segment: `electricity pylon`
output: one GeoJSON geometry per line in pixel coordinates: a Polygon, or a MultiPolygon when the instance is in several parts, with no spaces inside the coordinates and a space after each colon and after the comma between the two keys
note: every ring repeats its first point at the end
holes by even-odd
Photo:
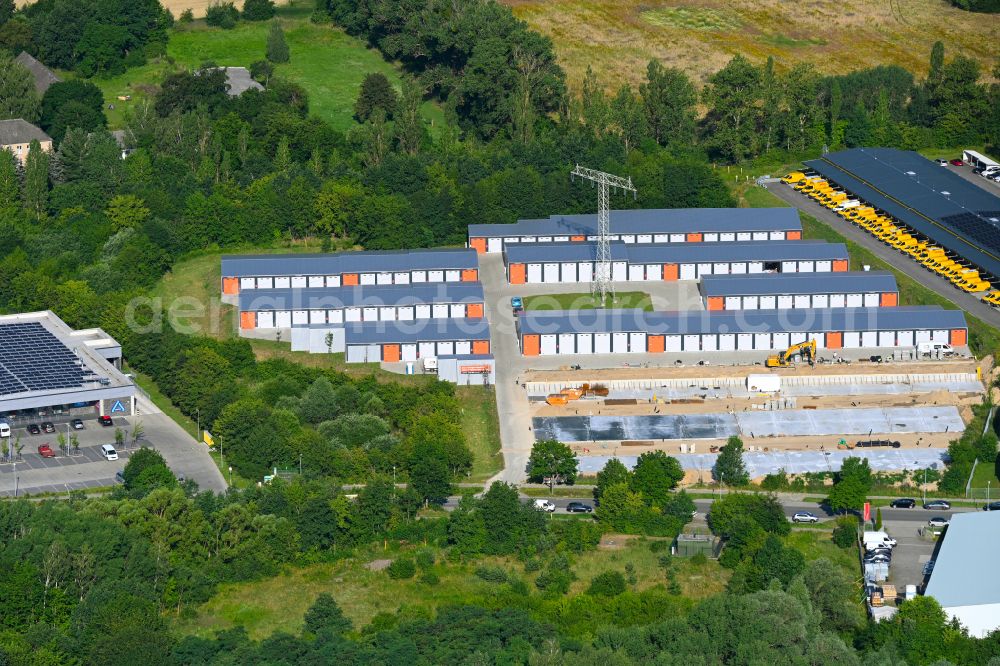
{"type": "Polygon", "coordinates": [[[576,165],[571,174],[571,178],[577,176],[596,183],[598,194],[598,230],[597,253],[591,291],[599,300],[601,307],[606,303],[606,296],[610,293],[613,300],[614,294],[610,248],[610,225],[609,192],[610,188],[620,189],[624,192],[631,191],[635,197],[636,191],[630,179],[576,165]]]}

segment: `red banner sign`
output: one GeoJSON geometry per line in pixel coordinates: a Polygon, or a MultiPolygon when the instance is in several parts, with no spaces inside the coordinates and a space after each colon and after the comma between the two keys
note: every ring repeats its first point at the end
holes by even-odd
{"type": "Polygon", "coordinates": [[[864,505],[863,516],[865,522],[871,520],[871,506],[870,502],[866,502],[864,505]]]}
{"type": "Polygon", "coordinates": [[[462,374],[482,374],[491,372],[491,365],[464,365],[459,367],[459,372],[462,374]]]}

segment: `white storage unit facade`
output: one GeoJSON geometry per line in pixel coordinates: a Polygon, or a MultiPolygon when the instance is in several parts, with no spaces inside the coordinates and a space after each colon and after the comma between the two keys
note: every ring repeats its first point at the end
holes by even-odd
{"type": "MultiPolygon", "coordinates": [[[[611,240],[628,244],[709,243],[744,241],[777,241],[801,239],[801,223],[795,210],[790,208],[763,209],[751,208],[731,208],[727,209],[668,209],[620,210],[611,212],[611,240]]],[[[480,253],[500,253],[508,244],[561,243],[593,242],[597,238],[597,222],[595,213],[575,215],[554,215],[547,219],[521,220],[514,224],[471,224],[468,230],[468,247],[480,253]]]]}
{"type": "Polygon", "coordinates": [[[898,305],[898,290],[893,274],[885,272],[838,272],[832,275],[802,274],[766,274],[736,278],[716,277],[706,278],[699,287],[706,310],[712,311],[792,309],[817,309],[851,307],[893,307],[898,305]]]}
{"type": "Polygon", "coordinates": [[[786,349],[791,345],[813,338],[819,349],[865,348],[880,349],[911,348],[919,341],[933,341],[959,346],[967,345],[967,329],[963,312],[929,306],[914,307],[804,310],[801,317],[784,317],[775,312],[759,311],[744,313],[712,312],[651,313],[639,311],[615,310],[595,311],[589,318],[560,312],[532,312],[521,316],[519,326],[522,354],[529,356],[608,354],[735,351],[772,352],[786,349]]]}

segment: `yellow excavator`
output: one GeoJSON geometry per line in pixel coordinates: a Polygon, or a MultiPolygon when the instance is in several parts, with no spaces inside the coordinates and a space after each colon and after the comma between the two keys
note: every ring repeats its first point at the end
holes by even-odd
{"type": "Polygon", "coordinates": [[[789,367],[793,358],[797,356],[806,359],[810,365],[814,365],[817,349],[816,340],[810,340],[805,342],[792,345],[786,350],[776,355],[768,357],[765,365],[769,368],[782,367],[789,367]]]}

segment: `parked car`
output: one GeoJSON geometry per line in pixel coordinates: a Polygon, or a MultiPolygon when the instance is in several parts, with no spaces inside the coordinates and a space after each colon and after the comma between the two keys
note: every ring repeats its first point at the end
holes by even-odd
{"type": "Polygon", "coordinates": [[[125,480],[124,476],[123,471],[120,470],[116,472],[115,477],[115,482],[120,484],[124,484],[125,480]]]}
{"type": "Polygon", "coordinates": [[[890,507],[895,508],[902,508],[907,509],[914,508],[916,504],[916,500],[911,498],[898,498],[900,499],[895,499],[890,502],[890,507]]]}
{"type": "Polygon", "coordinates": [[[819,518],[814,514],[810,512],[805,511],[801,512],[796,512],[792,517],[792,522],[799,523],[815,523],[819,521],[819,518]]]}
{"type": "Polygon", "coordinates": [[[943,166],[947,166],[948,164],[948,160],[943,158],[939,158],[935,160],[938,165],[943,166]]]}
{"type": "Polygon", "coordinates": [[[114,446],[109,444],[101,445],[101,455],[110,461],[118,460],[118,454],[114,446]]]}
{"type": "Polygon", "coordinates": [[[954,166],[963,166],[964,162],[959,158],[955,158],[955,159],[950,160],[950,164],[954,166]]]}
{"type": "Polygon", "coordinates": [[[83,421],[80,419],[72,419],[71,424],[72,428],[76,430],[81,430],[85,428],[83,421]]]}
{"type": "Polygon", "coordinates": [[[52,422],[42,422],[41,426],[45,433],[55,433],[55,427],[52,422]]]}
{"type": "Polygon", "coordinates": [[[944,500],[933,500],[923,504],[923,508],[929,510],[950,510],[951,508],[950,503],[944,500]]]}
{"type": "Polygon", "coordinates": [[[891,560],[892,549],[885,547],[881,547],[879,548],[873,549],[866,552],[866,557],[870,556],[881,555],[888,556],[891,560]]]}
{"type": "Polygon", "coordinates": [[[574,502],[569,502],[566,508],[567,512],[574,513],[590,513],[593,511],[593,507],[587,504],[580,502],[574,502]]]}
{"type": "Polygon", "coordinates": [[[934,568],[935,560],[930,560],[923,566],[923,575],[926,576],[931,574],[934,568]]]}
{"type": "Polygon", "coordinates": [[[44,458],[52,458],[56,457],[55,451],[53,450],[49,444],[43,444],[38,446],[37,450],[39,455],[44,458]]]}
{"type": "Polygon", "coordinates": [[[556,508],[555,504],[548,500],[543,499],[539,499],[534,501],[534,507],[536,510],[540,510],[548,512],[554,512],[556,508]]]}
{"type": "Polygon", "coordinates": [[[995,501],[988,503],[983,506],[983,510],[988,511],[996,511],[1000,510],[1000,501],[995,501]]]}
{"type": "Polygon", "coordinates": [[[890,563],[891,559],[888,555],[880,554],[873,555],[867,555],[863,558],[865,563],[890,563]]]}
{"type": "Polygon", "coordinates": [[[101,425],[105,427],[109,427],[114,425],[113,419],[107,415],[102,415],[97,419],[101,425]]]}
{"type": "Polygon", "coordinates": [[[936,516],[928,519],[928,525],[932,527],[946,527],[949,523],[949,519],[946,517],[936,516]]]}
{"type": "Polygon", "coordinates": [[[29,434],[34,435],[40,434],[41,430],[37,424],[32,423],[28,425],[26,429],[29,434]]]}

